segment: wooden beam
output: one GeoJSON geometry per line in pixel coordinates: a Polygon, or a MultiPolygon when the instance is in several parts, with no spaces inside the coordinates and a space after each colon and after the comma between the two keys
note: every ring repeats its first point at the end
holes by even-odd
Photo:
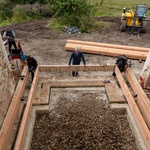
{"type": "Polygon", "coordinates": [[[98,79],[99,80],[94,79],[92,80],[67,80],[53,81],[50,82],[50,87],[53,88],[57,88],[61,87],[59,88],[70,87],[104,87],[105,85],[103,82],[98,79]]]}
{"type": "Polygon", "coordinates": [[[127,86],[127,84],[126,84],[124,79],[120,71],[116,65],[115,70],[115,72],[121,87],[124,94],[129,105],[129,107],[132,113],[133,117],[134,117],[139,129],[144,140],[146,146],[148,150],[150,149],[150,132],[147,125],[146,124],[138,107],[137,106],[135,101],[127,86]]]}
{"type": "Polygon", "coordinates": [[[12,139],[10,139],[12,132],[13,127],[15,123],[16,117],[19,110],[18,110],[21,98],[23,95],[24,90],[26,85],[27,80],[29,75],[28,68],[26,65],[23,70],[22,75],[24,75],[24,79],[22,80],[20,79],[18,83],[18,85],[15,92],[13,97],[9,108],[5,119],[1,129],[0,136],[0,150],[6,150],[9,142],[12,139]]]}
{"type": "Polygon", "coordinates": [[[67,43],[65,46],[65,50],[68,50],[73,51],[75,47],[81,47],[81,51],[86,53],[97,54],[109,56],[115,56],[115,57],[120,55],[123,54],[127,56],[128,58],[137,59],[146,60],[147,56],[147,52],[139,52],[137,51],[136,53],[132,51],[128,50],[116,49],[103,47],[99,47],[87,45],[83,45],[77,44],[67,43]]]}
{"type": "Polygon", "coordinates": [[[37,85],[38,81],[39,69],[38,66],[35,72],[35,75],[33,81],[29,94],[29,95],[26,106],[24,112],[22,120],[19,131],[19,133],[18,133],[15,145],[14,150],[21,150],[23,149],[25,137],[27,130],[29,118],[31,111],[33,100],[33,99],[35,95],[37,85]]]}
{"type": "Polygon", "coordinates": [[[52,65],[54,66],[48,65],[39,65],[39,68],[40,72],[47,72],[47,70],[49,70],[48,72],[61,72],[59,73],[63,72],[78,71],[112,71],[114,68],[114,64],[110,65],[111,64],[108,64],[104,65],[85,65],[87,66],[81,65],[70,65],[72,66],[64,65],[52,65]]]}
{"type": "Polygon", "coordinates": [[[120,45],[110,44],[102,43],[90,42],[86,41],[72,40],[68,39],[67,42],[67,43],[78,44],[83,45],[87,45],[101,47],[112,48],[126,50],[136,51],[147,52],[149,51],[149,48],[138,47],[130,46],[120,45]]]}
{"type": "Polygon", "coordinates": [[[127,68],[125,72],[125,74],[135,94],[137,94],[137,100],[136,102],[140,111],[142,114],[150,130],[150,102],[148,98],[143,90],[139,84],[135,76],[132,72],[130,68],[127,68]]]}
{"type": "Polygon", "coordinates": [[[91,79],[87,80],[61,80],[57,81],[59,80],[55,81],[57,80],[46,82],[47,83],[43,83],[43,88],[41,89],[41,93],[40,97],[38,97],[34,98],[33,103],[33,105],[41,105],[48,104],[49,102],[49,96],[50,88],[63,88],[68,87],[72,88],[77,87],[105,87],[105,84],[101,81],[98,79],[99,80],[94,79],[91,79]]]}

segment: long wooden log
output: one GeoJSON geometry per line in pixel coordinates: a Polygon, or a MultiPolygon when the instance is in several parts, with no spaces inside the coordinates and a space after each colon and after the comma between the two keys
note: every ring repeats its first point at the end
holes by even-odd
{"type": "Polygon", "coordinates": [[[19,110],[18,110],[20,103],[21,98],[23,95],[24,90],[26,85],[27,80],[29,75],[27,66],[25,66],[23,70],[22,75],[24,75],[25,76],[23,80],[20,79],[17,87],[15,92],[11,103],[9,108],[5,119],[3,125],[1,129],[0,136],[0,150],[7,150],[7,147],[10,140],[14,124],[15,124],[16,117],[19,110]]]}
{"type": "Polygon", "coordinates": [[[102,47],[90,46],[77,44],[73,44],[67,43],[65,46],[65,50],[68,50],[73,51],[75,47],[81,47],[81,51],[86,53],[97,54],[109,56],[115,56],[115,57],[120,55],[123,54],[127,56],[128,58],[137,59],[145,60],[147,57],[147,52],[136,52],[136,53],[132,51],[128,50],[124,51],[125,50],[115,49],[102,47]]]}
{"type": "Polygon", "coordinates": [[[150,148],[150,132],[147,125],[146,124],[139,109],[138,108],[131,93],[130,92],[130,91],[127,86],[127,84],[126,84],[124,79],[120,71],[116,65],[115,70],[115,72],[121,87],[124,94],[126,98],[129,105],[130,111],[131,109],[132,114],[134,117],[139,129],[144,140],[145,144],[147,148],[147,150],[149,150],[150,148]]]}
{"type": "Polygon", "coordinates": [[[138,47],[130,46],[120,45],[110,44],[102,43],[90,42],[86,41],[72,40],[68,39],[67,42],[68,43],[76,44],[85,45],[96,46],[101,47],[112,48],[126,50],[136,51],[147,52],[150,50],[149,48],[138,47]]]}
{"type": "Polygon", "coordinates": [[[39,67],[39,71],[42,72],[61,72],[59,73],[63,72],[78,71],[112,71],[114,67],[114,64],[107,64],[105,65],[85,65],[87,66],[81,65],[70,65],[72,66],[66,65],[52,65],[54,66],[48,65],[40,65],[39,67]]]}
{"type": "Polygon", "coordinates": [[[27,130],[29,118],[31,111],[33,100],[33,99],[35,95],[36,89],[38,83],[38,79],[39,69],[38,67],[35,72],[35,74],[32,85],[30,90],[29,95],[26,106],[24,112],[21,124],[18,135],[17,134],[17,139],[15,145],[14,150],[21,150],[23,149],[25,137],[27,130]]]}
{"type": "Polygon", "coordinates": [[[125,74],[135,94],[137,94],[137,100],[136,102],[146,122],[150,130],[150,102],[148,98],[139,84],[135,76],[132,72],[130,68],[127,68],[125,72],[125,74]]]}

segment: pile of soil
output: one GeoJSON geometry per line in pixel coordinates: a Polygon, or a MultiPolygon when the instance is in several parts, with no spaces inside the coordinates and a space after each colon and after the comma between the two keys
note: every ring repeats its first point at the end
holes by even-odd
{"type": "Polygon", "coordinates": [[[56,105],[49,114],[38,114],[36,120],[33,137],[32,143],[31,150],[51,150],[49,149],[56,150],[95,150],[99,149],[106,150],[116,149],[123,150],[137,150],[134,137],[130,129],[129,124],[127,120],[126,111],[121,109],[116,110],[112,110],[107,102],[101,99],[102,100],[95,98],[98,97],[97,93],[78,93],[79,95],[74,102],[70,96],[69,100],[66,94],[62,94],[62,97],[57,101],[56,105]]]}

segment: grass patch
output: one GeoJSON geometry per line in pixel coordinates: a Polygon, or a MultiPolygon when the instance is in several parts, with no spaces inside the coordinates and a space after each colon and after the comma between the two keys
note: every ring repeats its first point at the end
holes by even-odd
{"type": "MultiPolygon", "coordinates": [[[[148,0],[141,0],[143,1],[139,0],[89,0],[89,3],[93,5],[96,5],[98,9],[98,13],[97,11],[96,16],[121,16],[124,6],[125,8],[126,6],[127,10],[132,9],[134,9],[132,8],[137,6],[135,5],[142,4],[146,4],[149,8],[150,6],[150,1],[148,0]]],[[[149,18],[150,14],[150,10],[147,11],[147,15],[149,18]]]]}
{"type": "Polygon", "coordinates": [[[93,32],[98,30],[106,26],[106,23],[102,21],[95,21],[92,28],[88,31],[90,32],[93,32]]]}
{"type": "Polygon", "coordinates": [[[61,19],[57,20],[59,19],[51,18],[46,27],[49,28],[50,28],[56,31],[56,32],[60,32],[64,25],[61,23],[61,19]]]}

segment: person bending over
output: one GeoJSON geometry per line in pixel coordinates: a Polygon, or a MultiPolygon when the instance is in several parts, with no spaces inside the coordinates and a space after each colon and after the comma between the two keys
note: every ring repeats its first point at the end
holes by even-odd
{"type": "MultiPolygon", "coordinates": [[[[116,63],[116,64],[121,72],[124,72],[125,70],[125,68],[127,64],[127,57],[125,55],[121,55],[117,58],[116,63]]],[[[113,70],[113,74],[112,74],[115,78],[116,75],[114,71],[113,70]]]]}
{"type": "Polygon", "coordinates": [[[28,56],[27,61],[28,69],[31,74],[31,78],[33,82],[34,77],[34,73],[36,69],[38,64],[37,63],[36,59],[32,58],[34,57],[28,56]]]}

